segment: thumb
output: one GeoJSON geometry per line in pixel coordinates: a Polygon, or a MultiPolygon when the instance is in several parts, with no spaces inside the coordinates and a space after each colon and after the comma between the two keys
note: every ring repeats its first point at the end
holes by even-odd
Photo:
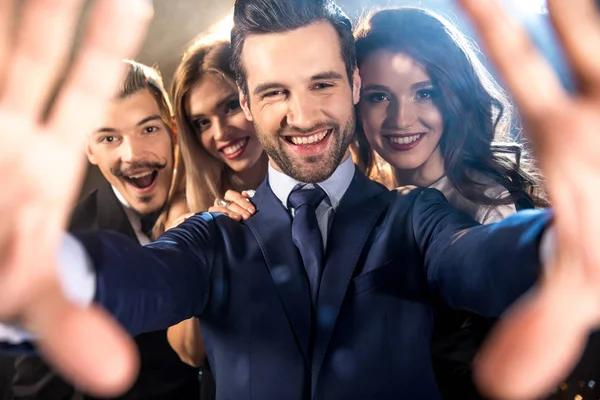
{"type": "Polygon", "coordinates": [[[40,352],[66,379],[72,382],[79,388],[94,395],[112,397],[123,393],[133,384],[138,372],[139,362],[133,341],[117,323],[103,310],[96,306],[85,309],[76,306],[68,302],[58,290],[50,296],[45,296],[43,305],[38,305],[35,313],[29,318],[30,324],[40,339],[37,344],[40,352]]]}

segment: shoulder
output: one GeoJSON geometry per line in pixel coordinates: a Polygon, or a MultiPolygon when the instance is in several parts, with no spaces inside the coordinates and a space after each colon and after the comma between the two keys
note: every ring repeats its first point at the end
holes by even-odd
{"type": "Polygon", "coordinates": [[[412,211],[419,214],[441,208],[448,208],[449,204],[445,196],[440,190],[436,189],[411,186],[402,186],[390,191],[392,200],[395,208],[405,211],[412,211]]]}
{"type": "MultiPolygon", "coordinates": [[[[483,224],[497,222],[513,214],[517,211],[514,201],[509,203],[500,205],[475,205],[473,218],[483,224]]],[[[472,173],[472,177],[475,181],[487,186],[484,192],[485,195],[491,199],[500,200],[512,197],[507,188],[491,178],[480,173],[472,173]]]]}
{"type": "Polygon", "coordinates": [[[98,189],[95,189],[79,201],[73,210],[71,215],[70,226],[71,229],[76,229],[81,228],[88,223],[89,220],[95,218],[97,211],[97,205],[98,189]]]}
{"type": "Polygon", "coordinates": [[[167,230],[168,229],[173,226],[175,226],[177,221],[188,215],[191,211],[188,206],[187,201],[183,192],[181,192],[173,198],[166,211],[167,215],[164,224],[167,230]]]}

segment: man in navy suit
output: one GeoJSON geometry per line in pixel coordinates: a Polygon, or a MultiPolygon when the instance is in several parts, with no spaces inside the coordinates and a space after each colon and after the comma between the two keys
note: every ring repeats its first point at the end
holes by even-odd
{"type": "MultiPolygon", "coordinates": [[[[353,105],[359,100],[360,82],[355,66],[350,23],[332,2],[323,0],[237,0],[234,16],[236,26],[231,34],[241,102],[271,160],[269,174],[255,195],[256,215],[241,223],[220,215],[198,214],[145,248],[115,234],[90,232],[65,237],[60,230],[60,219],[35,218],[35,200],[51,196],[58,212],[69,196],[25,191],[22,184],[13,186],[31,197],[31,208],[15,206],[11,190],[4,197],[5,207],[22,210],[36,222],[37,235],[18,232],[14,253],[2,253],[6,280],[0,295],[0,320],[13,322],[38,335],[40,348],[62,371],[99,392],[122,390],[130,381],[135,368],[128,343],[116,331],[115,325],[96,308],[85,311],[70,304],[62,294],[84,306],[95,299],[132,333],[160,329],[191,316],[199,316],[220,398],[334,399],[341,398],[439,398],[428,352],[433,319],[432,304],[439,301],[488,316],[497,316],[534,283],[540,271],[539,251],[550,216],[548,212],[520,213],[499,224],[480,226],[450,207],[439,192],[432,190],[389,192],[357,172],[346,152],[354,131],[353,105]],[[50,257],[61,244],[58,275],[53,269],[29,270],[40,258],[20,249],[36,238],[40,253],[50,257]],[[66,342],[78,332],[93,330],[96,348],[82,347],[90,342],[66,342]],[[101,359],[108,347],[121,358],[101,359]],[[21,294],[34,293],[37,288],[42,293],[24,302],[21,294]]],[[[595,257],[580,262],[578,254],[593,247],[580,248],[570,232],[584,219],[570,218],[564,201],[555,222],[557,236],[570,247],[557,246],[555,255],[562,265],[581,270],[594,265],[595,257]]],[[[128,46],[111,47],[109,31],[93,37],[115,57],[131,50],[128,46]]],[[[77,85],[66,87],[57,111],[67,107],[77,85]]],[[[14,343],[24,338],[22,332],[3,332],[14,343]]],[[[41,175],[29,173],[24,182],[32,183],[41,175]]],[[[120,32],[132,47],[136,37],[120,32]]],[[[6,229],[0,232],[0,243],[7,243],[6,229]]],[[[73,74],[86,77],[84,65],[73,74]]],[[[580,199],[581,211],[593,211],[580,199]]],[[[101,7],[116,7],[113,3],[101,2],[101,7]]],[[[68,145],[57,148],[69,155],[68,145]]],[[[589,199],[585,190],[580,198],[589,199]]]]}

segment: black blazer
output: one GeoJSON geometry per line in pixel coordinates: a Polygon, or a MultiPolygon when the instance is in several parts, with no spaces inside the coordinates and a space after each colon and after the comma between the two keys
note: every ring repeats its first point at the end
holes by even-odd
{"type": "MultiPolygon", "coordinates": [[[[199,389],[198,370],[181,362],[168,343],[165,329],[139,335],[135,339],[140,354],[141,362],[140,374],[136,383],[128,393],[119,398],[124,400],[159,399],[169,400],[173,399],[194,400],[199,399],[199,389]]],[[[119,233],[137,242],[137,238],[124,210],[108,182],[103,182],[98,189],[94,190],[77,205],[72,215],[69,228],[71,232],[93,229],[103,229],[119,233]]],[[[38,358],[33,356],[18,357],[15,364],[16,374],[13,386],[15,400],[26,399],[60,400],[91,399],[92,397],[78,393],[68,384],[62,380],[38,358]]]]}
{"type": "Polygon", "coordinates": [[[209,359],[215,378],[218,399],[327,399],[440,399],[430,358],[430,342],[434,321],[432,299],[439,297],[454,309],[466,309],[491,318],[499,315],[537,280],[539,269],[539,239],[551,216],[547,211],[520,212],[499,223],[481,226],[450,206],[439,191],[419,188],[407,194],[387,191],[357,171],[335,214],[329,234],[324,270],[317,301],[316,318],[312,318],[309,288],[302,262],[291,237],[291,217],[266,182],[259,187],[253,200],[258,210],[253,217],[240,223],[218,214],[200,213],[168,232],[149,246],[141,247],[126,238],[105,232],[77,234],[94,263],[99,277],[95,298],[130,331],[135,333],[167,327],[190,316],[199,316],[209,359]]]}

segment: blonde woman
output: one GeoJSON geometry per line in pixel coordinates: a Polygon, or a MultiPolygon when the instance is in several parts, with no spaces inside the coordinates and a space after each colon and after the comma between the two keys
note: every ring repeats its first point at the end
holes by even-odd
{"type": "MultiPolygon", "coordinates": [[[[229,43],[224,41],[191,46],[185,54],[176,71],[171,89],[174,112],[177,123],[179,151],[175,166],[176,172],[166,205],[154,229],[154,236],[162,234],[165,230],[180,223],[189,215],[204,211],[217,211],[223,207],[213,207],[216,198],[222,198],[229,189],[238,192],[256,188],[266,177],[268,160],[254,134],[253,125],[245,117],[240,107],[238,93],[233,74],[229,67],[230,51],[229,43]]],[[[194,318],[182,322],[168,330],[169,343],[182,360],[192,366],[205,365],[205,353],[198,320],[194,318]]],[[[202,386],[203,398],[212,398],[212,379],[204,373],[202,386]]],[[[248,210],[242,210],[237,205],[238,218],[249,217],[255,210],[248,201],[248,210]]]]}

